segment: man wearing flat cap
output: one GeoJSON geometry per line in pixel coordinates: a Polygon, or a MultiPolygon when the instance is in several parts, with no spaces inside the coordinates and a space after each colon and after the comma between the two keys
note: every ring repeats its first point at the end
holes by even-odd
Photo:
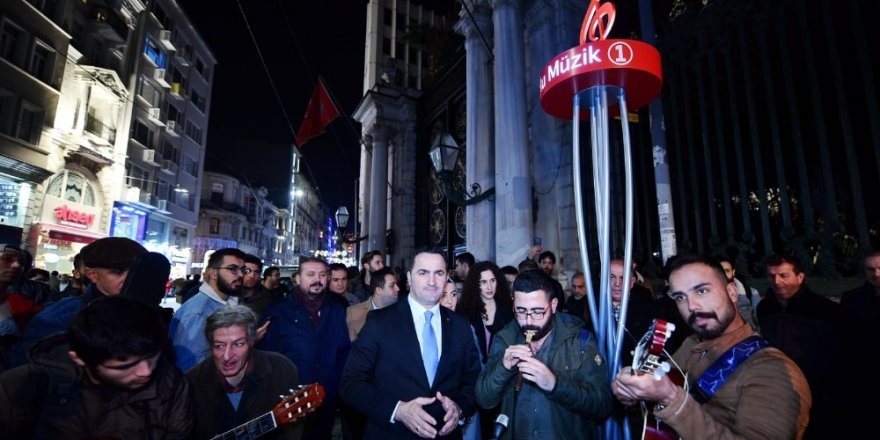
{"type": "Polygon", "coordinates": [[[92,282],[82,296],[69,297],[52,304],[36,315],[26,328],[22,336],[22,341],[15,351],[12,364],[21,365],[27,362],[27,353],[32,345],[39,340],[52,334],[67,331],[70,321],[77,312],[95,299],[105,296],[115,296],[120,294],[131,264],[137,256],[147,252],[145,248],[131,239],[120,237],[107,237],[95,241],[83,247],[80,253],[83,264],[83,274],[92,282]]]}

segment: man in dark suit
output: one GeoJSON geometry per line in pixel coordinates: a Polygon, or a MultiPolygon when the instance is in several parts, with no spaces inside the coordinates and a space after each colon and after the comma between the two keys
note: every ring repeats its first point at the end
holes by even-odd
{"type": "Polygon", "coordinates": [[[445,257],[439,253],[427,251],[417,254],[407,275],[411,289],[407,299],[368,314],[365,324],[351,350],[342,378],[341,397],[369,417],[364,439],[461,438],[460,421],[475,411],[474,387],[480,370],[479,360],[469,323],[464,317],[440,306],[439,301],[447,281],[445,257]]]}

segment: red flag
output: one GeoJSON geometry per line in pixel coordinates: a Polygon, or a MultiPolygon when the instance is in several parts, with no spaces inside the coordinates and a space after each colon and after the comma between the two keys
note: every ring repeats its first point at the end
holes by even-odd
{"type": "Polygon", "coordinates": [[[327,125],[339,115],[339,111],[332,101],[323,83],[323,81],[319,79],[310,98],[304,117],[296,138],[297,143],[301,146],[309,140],[324,133],[327,125]]]}

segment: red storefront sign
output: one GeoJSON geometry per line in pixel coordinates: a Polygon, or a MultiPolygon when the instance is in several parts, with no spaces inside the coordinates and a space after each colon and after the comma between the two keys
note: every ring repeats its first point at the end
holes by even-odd
{"type": "Polygon", "coordinates": [[[57,207],[54,210],[54,217],[58,223],[80,228],[87,228],[91,226],[94,221],[95,215],[75,210],[70,208],[65,204],[57,207]]]}

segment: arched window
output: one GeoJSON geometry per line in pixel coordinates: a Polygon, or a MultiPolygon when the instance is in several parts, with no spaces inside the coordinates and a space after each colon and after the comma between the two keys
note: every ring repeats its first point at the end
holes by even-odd
{"type": "Polygon", "coordinates": [[[97,206],[97,194],[93,184],[83,175],[75,171],[65,169],[54,177],[51,180],[47,188],[46,194],[63,199],[63,200],[83,204],[89,206],[97,206]]]}

